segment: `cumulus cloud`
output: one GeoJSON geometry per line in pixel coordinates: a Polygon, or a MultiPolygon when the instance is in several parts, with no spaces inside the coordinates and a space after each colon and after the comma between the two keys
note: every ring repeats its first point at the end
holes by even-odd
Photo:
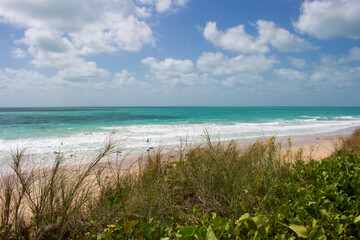
{"type": "Polygon", "coordinates": [[[298,68],[305,68],[306,66],[306,60],[302,58],[290,57],[289,55],[288,59],[292,65],[298,68]]]}
{"type": "Polygon", "coordinates": [[[58,82],[63,81],[78,82],[82,82],[106,78],[110,73],[106,70],[97,67],[95,62],[86,61],[78,55],[78,51],[68,38],[64,37],[59,31],[51,31],[35,29],[28,29],[25,33],[25,37],[21,41],[29,46],[28,51],[33,57],[32,62],[37,68],[53,68],[59,70],[54,79],[58,82]]]}
{"type": "Polygon", "coordinates": [[[26,56],[26,52],[19,48],[15,48],[17,49],[13,49],[11,53],[12,57],[15,58],[22,59],[20,58],[25,58],[26,56]]]}
{"type": "Polygon", "coordinates": [[[232,58],[225,56],[219,52],[214,53],[212,52],[205,52],[197,59],[197,66],[201,71],[205,72],[209,72],[215,75],[228,75],[241,73],[248,72],[261,72],[268,71],[278,61],[273,57],[267,57],[263,55],[250,55],[248,56],[244,55],[240,55],[236,57],[232,58]]]}
{"type": "Polygon", "coordinates": [[[149,57],[142,60],[142,64],[148,66],[151,74],[150,77],[154,80],[167,84],[174,86],[191,86],[208,84],[212,84],[218,82],[206,74],[198,75],[194,70],[194,63],[190,60],[181,60],[177,59],[167,58],[162,61],[157,61],[154,57],[149,57]]]}
{"type": "Polygon", "coordinates": [[[184,6],[188,2],[191,0],[137,0],[137,2],[143,4],[147,5],[154,6],[156,11],[160,13],[165,13],[163,12],[169,11],[176,8],[184,6]]]}
{"type": "Polygon", "coordinates": [[[168,9],[170,8],[171,4],[171,0],[157,0],[156,3],[156,10],[159,12],[164,12],[168,9]]]}
{"type": "Polygon", "coordinates": [[[312,46],[312,44],[299,37],[298,37],[286,30],[282,28],[276,27],[274,22],[270,21],[258,20],[257,22],[257,26],[259,34],[258,41],[263,44],[270,43],[274,47],[284,52],[299,51],[316,48],[312,46]]]}
{"type": "Polygon", "coordinates": [[[149,57],[141,60],[142,63],[149,66],[151,72],[156,73],[158,72],[172,74],[185,73],[193,71],[194,65],[191,60],[185,59],[187,60],[180,60],[171,58],[167,58],[164,60],[159,62],[153,57],[149,57]]]}
{"type": "Polygon", "coordinates": [[[75,65],[67,67],[67,68],[60,70],[54,78],[59,81],[81,82],[83,82],[102,79],[109,77],[110,73],[106,70],[101,68],[98,68],[94,62],[85,62],[80,61],[80,64],[75,65]]]}
{"type": "Polygon", "coordinates": [[[339,88],[343,87],[347,87],[351,86],[359,81],[360,71],[360,66],[355,67],[351,67],[339,64],[336,58],[332,56],[322,56],[320,64],[314,66],[314,69],[310,75],[308,84],[313,87],[320,91],[333,87],[339,88]]]}
{"type": "Polygon", "coordinates": [[[155,41],[150,27],[144,22],[131,15],[126,17],[113,13],[106,13],[104,16],[102,21],[97,22],[78,32],[70,33],[74,45],[78,48],[80,53],[84,55],[92,54],[96,54],[104,52],[113,52],[121,50],[130,51],[139,51],[143,45],[148,44],[154,45],[155,41]]]}
{"type": "Polygon", "coordinates": [[[6,68],[4,69],[0,69],[0,91],[5,89],[6,90],[20,91],[22,92],[27,91],[31,91],[35,89],[37,90],[41,90],[45,91],[50,89],[52,85],[50,79],[39,73],[35,71],[31,70],[21,69],[17,70],[17,69],[6,68]]]}
{"type": "Polygon", "coordinates": [[[298,71],[293,69],[286,68],[283,68],[279,69],[274,69],[274,73],[275,73],[277,79],[280,79],[290,81],[298,81],[302,80],[303,81],[307,80],[307,74],[303,72],[298,71]]]}
{"type": "Polygon", "coordinates": [[[74,58],[77,58],[76,50],[72,44],[67,38],[63,37],[61,33],[57,31],[50,31],[35,29],[29,29],[25,31],[25,37],[20,41],[28,45],[28,51],[34,58],[32,61],[33,64],[38,67],[47,67],[64,68],[73,64],[74,58]]]}
{"type": "Polygon", "coordinates": [[[4,0],[0,2],[0,18],[2,22],[12,24],[19,27],[26,28],[48,29],[58,30],[62,32],[76,32],[96,22],[100,21],[105,13],[110,12],[117,12],[119,15],[128,16],[132,15],[140,18],[151,16],[146,12],[146,8],[136,6],[131,0],[115,1],[117,0],[101,1],[94,0],[80,1],[66,0],[60,1],[44,0],[40,1],[36,0],[4,0]]]}
{"type": "Polygon", "coordinates": [[[347,56],[340,58],[339,62],[341,63],[345,63],[355,61],[360,61],[360,48],[356,47],[354,47],[349,50],[349,54],[347,56]]]}
{"type": "MultiPolygon", "coordinates": [[[[150,16],[150,10],[143,6],[138,6],[131,0],[115,1],[117,0],[103,1],[92,0],[86,1],[65,0],[60,2],[49,0],[5,0],[0,2],[0,21],[24,29],[24,38],[16,41],[17,44],[26,44],[28,52],[33,58],[31,62],[38,68],[50,67],[60,70],[54,78],[58,81],[62,80],[75,82],[107,77],[108,71],[96,67],[96,63],[86,61],[82,56],[120,51],[138,51],[146,44],[155,45],[155,40],[151,28],[143,19],[150,16]]],[[[12,54],[15,58],[25,55],[19,50],[14,50],[12,54]]]]}
{"type": "Polygon", "coordinates": [[[233,87],[239,85],[246,85],[249,90],[249,88],[250,85],[256,85],[262,83],[263,83],[264,79],[260,74],[256,73],[242,73],[244,74],[239,74],[235,76],[231,76],[224,79],[221,82],[224,86],[229,87],[233,87]]]}
{"type": "Polygon", "coordinates": [[[216,22],[208,22],[205,27],[203,33],[204,37],[215,45],[220,47],[226,50],[232,50],[244,53],[264,53],[269,51],[268,47],[264,45],[250,35],[246,33],[245,28],[244,30],[244,25],[239,25],[235,27],[227,29],[225,32],[218,30],[216,22]]]}
{"type": "Polygon", "coordinates": [[[225,32],[218,30],[216,22],[208,22],[205,27],[203,33],[204,37],[215,45],[225,50],[231,50],[243,53],[258,53],[262,54],[269,51],[268,45],[272,45],[273,47],[285,52],[294,51],[298,51],[315,48],[310,43],[282,28],[276,26],[274,22],[270,21],[258,20],[256,24],[258,32],[258,36],[250,36],[245,30],[244,25],[239,25],[235,27],[227,29],[225,32]]]}
{"type": "Polygon", "coordinates": [[[315,88],[318,90],[326,90],[330,88],[337,87],[335,88],[347,87],[351,86],[354,81],[358,80],[358,77],[360,73],[360,67],[355,67],[357,68],[343,68],[331,69],[321,68],[317,70],[312,74],[311,73],[309,84],[310,82],[310,86],[315,88]]]}
{"type": "Polygon", "coordinates": [[[360,39],[360,0],[318,0],[310,1],[306,0],[301,7],[301,13],[298,20],[293,25],[302,33],[307,33],[321,39],[327,39],[335,37],[344,37],[356,39],[360,39]]]}
{"type": "Polygon", "coordinates": [[[28,0],[5,0],[0,2],[0,18],[2,22],[8,23],[19,27],[26,28],[49,29],[54,29],[66,32],[77,31],[83,27],[83,26],[96,21],[101,15],[102,7],[93,0],[88,1],[73,1],[67,0],[61,1],[52,1],[48,0],[44,1],[28,0]]]}
{"type": "Polygon", "coordinates": [[[96,68],[95,63],[90,62],[80,67],[69,68],[59,71],[57,75],[52,77],[48,77],[36,71],[23,69],[12,69],[8,68],[4,69],[0,69],[0,91],[6,90],[4,91],[26,92],[33,93],[33,91],[51,92],[53,91],[58,92],[60,88],[63,90],[68,87],[86,89],[108,89],[108,90],[116,88],[121,89],[121,88],[134,89],[146,88],[150,86],[147,82],[137,80],[134,73],[130,73],[128,70],[123,70],[115,74],[112,78],[108,72],[104,70],[96,68]]]}
{"type": "MultiPolygon", "coordinates": [[[[0,2],[0,16],[3,22],[26,28],[27,32],[47,34],[48,40],[43,44],[49,44],[54,40],[58,40],[51,36],[55,33],[62,36],[62,40],[68,42],[68,45],[73,45],[83,54],[87,54],[118,51],[118,50],[135,51],[139,51],[144,44],[154,44],[154,38],[150,27],[139,18],[146,13],[141,13],[141,8],[134,5],[132,1],[126,0],[120,2],[114,1],[101,2],[92,0],[88,1],[74,1],[66,0],[59,3],[49,0],[40,1],[31,0],[27,1],[23,0],[18,0],[10,1],[6,0],[0,2]]],[[[54,44],[58,43],[58,41],[53,41],[54,44]]],[[[54,45],[53,47],[60,47],[54,45]]]]}
{"type": "Polygon", "coordinates": [[[111,87],[116,87],[121,88],[125,87],[136,88],[145,88],[151,86],[146,82],[137,80],[137,79],[134,74],[126,70],[122,70],[121,72],[116,73],[114,78],[111,84],[110,83],[111,87]]]}
{"type": "Polygon", "coordinates": [[[152,75],[152,78],[158,81],[169,84],[176,85],[176,84],[191,85],[195,84],[196,80],[193,75],[194,65],[191,60],[182,60],[167,58],[162,61],[157,61],[154,57],[149,57],[141,60],[142,64],[148,66],[152,75]]]}

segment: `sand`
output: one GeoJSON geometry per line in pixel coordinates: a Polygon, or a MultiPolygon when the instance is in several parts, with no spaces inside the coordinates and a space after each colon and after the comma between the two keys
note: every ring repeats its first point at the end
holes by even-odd
{"type": "MultiPolygon", "coordinates": [[[[335,132],[320,134],[289,136],[276,137],[276,142],[281,144],[285,154],[287,147],[288,138],[290,138],[292,146],[291,151],[295,153],[302,149],[305,160],[313,159],[320,160],[331,155],[340,145],[340,138],[345,138],[350,135],[351,135],[355,128],[335,132]]],[[[152,155],[161,149],[161,153],[164,160],[176,161],[179,157],[179,145],[171,146],[170,147],[154,146],[141,154],[123,153],[116,158],[112,155],[102,160],[100,165],[106,166],[110,162],[114,168],[119,169],[126,170],[131,168],[135,170],[140,165],[146,163],[140,159],[147,160],[148,154],[152,155]]],[[[240,148],[244,149],[257,141],[264,141],[266,142],[269,137],[257,137],[259,138],[236,139],[234,140],[240,148]]],[[[80,172],[86,166],[89,159],[84,159],[83,163],[71,164],[71,158],[69,163],[67,160],[66,168],[73,172],[80,172]]],[[[201,142],[200,144],[205,144],[205,142],[201,142]]],[[[225,145],[228,141],[224,141],[225,145]]]]}
{"type": "MultiPolygon", "coordinates": [[[[281,144],[284,154],[288,148],[288,138],[291,138],[291,152],[296,153],[301,149],[305,160],[311,160],[309,159],[320,160],[329,156],[341,147],[341,138],[345,138],[351,134],[353,130],[347,129],[341,132],[337,132],[322,134],[304,135],[281,137],[276,137],[276,142],[281,144]]],[[[107,161],[103,161],[105,165],[110,162],[115,165],[123,160],[121,169],[125,170],[131,168],[136,168],[144,162],[143,160],[147,158],[149,154],[152,155],[160,150],[163,159],[165,160],[176,161],[179,157],[179,146],[165,147],[158,147],[154,146],[151,150],[147,151],[142,154],[128,155],[125,160],[120,156],[118,160],[112,159],[108,159],[107,161]]],[[[259,138],[236,139],[234,140],[240,149],[245,149],[257,141],[262,141],[266,142],[270,137],[257,137],[259,138]]],[[[230,141],[223,141],[224,145],[230,141]]],[[[201,144],[206,144],[203,141],[201,144]]]]}

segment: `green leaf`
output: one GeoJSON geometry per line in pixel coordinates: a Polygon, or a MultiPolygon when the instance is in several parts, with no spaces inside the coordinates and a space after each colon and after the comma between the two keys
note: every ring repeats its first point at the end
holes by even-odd
{"type": "Polygon", "coordinates": [[[295,224],[291,224],[289,227],[300,237],[307,238],[308,236],[307,230],[304,226],[295,224]]]}
{"type": "Polygon", "coordinates": [[[219,215],[218,218],[217,216],[213,223],[213,228],[216,229],[218,228],[222,221],[222,219],[219,215]]]}
{"type": "Polygon", "coordinates": [[[309,239],[314,240],[323,240],[327,239],[325,235],[325,232],[323,228],[320,229],[311,231],[309,235],[309,239]]]}
{"type": "Polygon", "coordinates": [[[215,234],[211,228],[208,228],[207,233],[207,239],[210,240],[218,240],[218,239],[215,234]]]}
{"type": "Polygon", "coordinates": [[[187,226],[185,227],[180,230],[179,229],[179,233],[183,236],[192,236],[194,235],[196,230],[195,227],[191,226],[187,226]]]}
{"type": "Polygon", "coordinates": [[[201,212],[202,208],[200,207],[196,207],[198,206],[194,205],[191,211],[192,214],[196,216],[197,215],[201,212]]]}
{"type": "Polygon", "coordinates": [[[206,240],[207,238],[207,229],[203,226],[201,227],[200,228],[196,230],[197,239],[202,240],[206,240]]]}
{"type": "Polygon", "coordinates": [[[360,215],[358,216],[354,219],[354,223],[356,223],[360,221],[360,215]]]}
{"type": "Polygon", "coordinates": [[[335,225],[335,229],[338,234],[341,234],[343,232],[344,228],[343,229],[343,224],[337,223],[335,225]]]}
{"type": "Polygon", "coordinates": [[[114,195],[110,195],[112,196],[108,196],[106,202],[107,205],[111,207],[112,206],[116,203],[117,199],[118,198],[114,195]]]}
{"type": "Polygon", "coordinates": [[[138,224],[139,221],[137,220],[135,221],[130,221],[126,222],[123,224],[124,232],[127,234],[132,228],[133,227],[138,224]]]}
{"type": "Polygon", "coordinates": [[[238,225],[250,218],[250,217],[249,213],[245,213],[247,214],[243,214],[235,223],[238,225]]]}

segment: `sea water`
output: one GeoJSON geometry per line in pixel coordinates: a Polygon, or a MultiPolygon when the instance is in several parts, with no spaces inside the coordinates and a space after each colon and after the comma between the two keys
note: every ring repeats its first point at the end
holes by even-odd
{"type": "Polygon", "coordinates": [[[25,153],[29,154],[35,159],[52,159],[60,152],[65,154],[69,158],[79,159],[87,155],[92,155],[100,150],[107,138],[114,138],[123,152],[144,153],[151,147],[155,148],[180,145],[181,142],[202,142],[206,131],[213,138],[222,140],[264,137],[274,135],[279,137],[338,132],[360,126],[360,107],[70,107],[68,108],[0,108],[0,168],[5,167],[11,160],[11,154],[19,150],[26,149],[25,153]]]}

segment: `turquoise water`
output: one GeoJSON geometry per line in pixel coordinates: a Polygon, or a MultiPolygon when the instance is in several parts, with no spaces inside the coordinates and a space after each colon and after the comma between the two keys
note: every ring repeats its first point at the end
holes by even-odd
{"type": "Polygon", "coordinates": [[[41,137],[52,135],[64,135],[79,132],[87,131],[91,132],[96,131],[101,131],[103,127],[111,127],[135,125],[164,124],[168,125],[175,124],[203,124],[207,123],[222,124],[247,123],[265,123],[277,121],[282,121],[305,120],[313,118],[319,121],[336,121],[340,119],[352,118],[356,118],[360,116],[360,108],[356,107],[175,107],[159,107],[117,108],[113,107],[93,108],[90,107],[86,108],[0,108],[0,139],[11,139],[41,137]]]}
{"type": "Polygon", "coordinates": [[[206,130],[213,135],[220,135],[222,139],[245,138],[274,135],[281,136],[289,136],[332,132],[360,126],[360,107],[86,107],[84,108],[0,108],[0,163],[1,158],[5,159],[9,152],[17,148],[27,148],[29,152],[41,156],[52,156],[53,152],[61,150],[75,153],[92,151],[99,148],[104,140],[111,132],[115,131],[115,136],[121,139],[121,143],[125,149],[145,149],[150,144],[158,146],[178,144],[181,139],[190,139],[199,140],[206,130]]]}

